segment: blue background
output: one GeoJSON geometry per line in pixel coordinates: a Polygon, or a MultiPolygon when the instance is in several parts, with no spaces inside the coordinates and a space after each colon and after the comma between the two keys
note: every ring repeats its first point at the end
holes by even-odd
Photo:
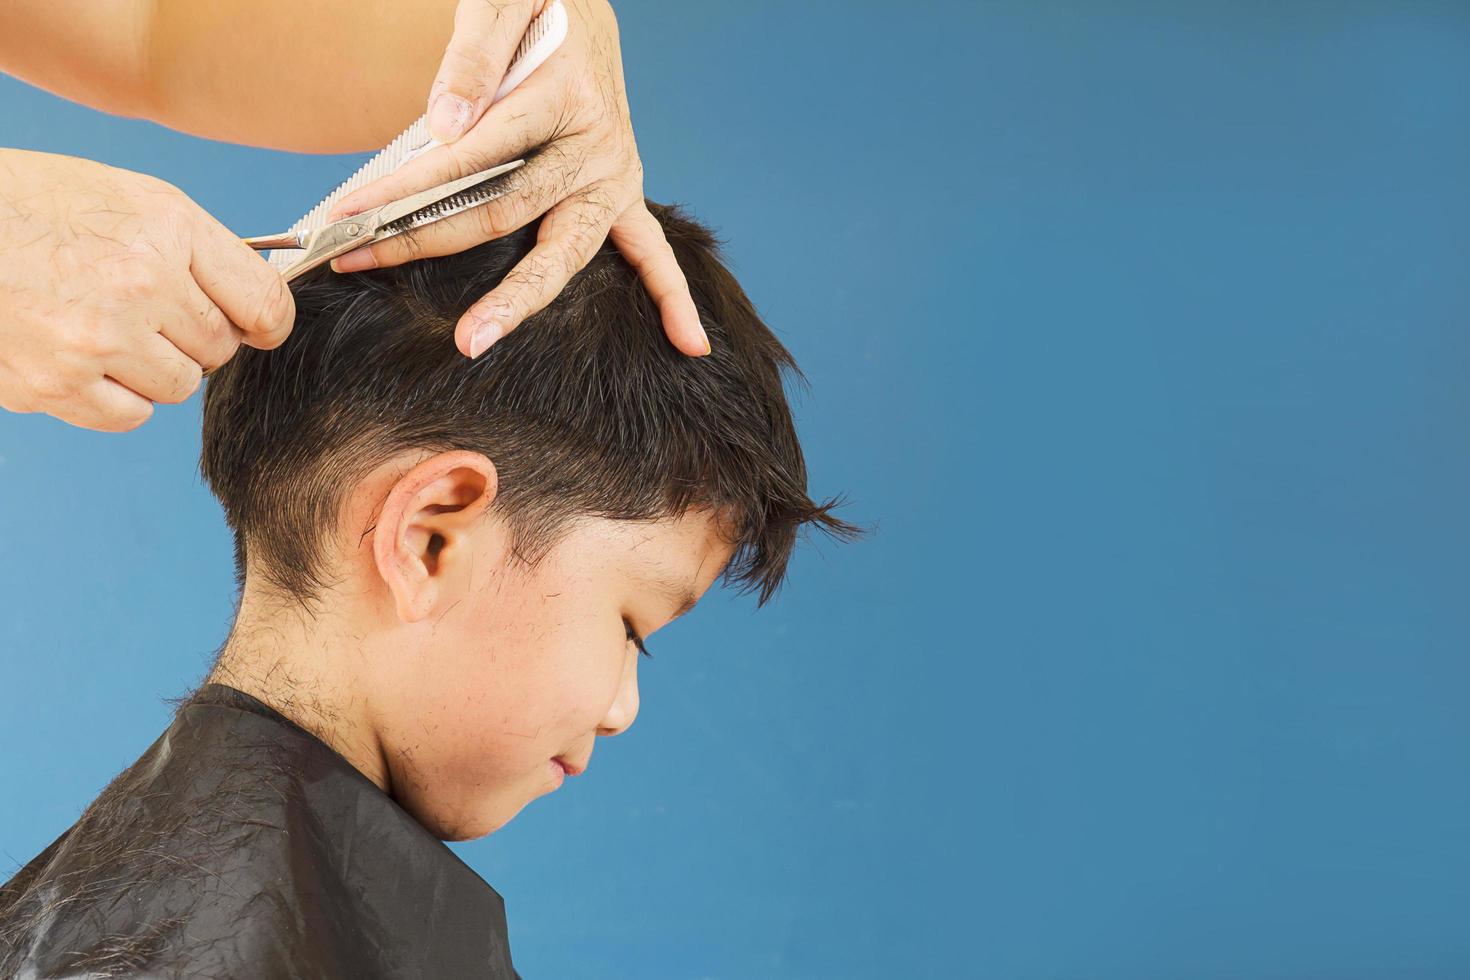
{"type": "MultiPolygon", "coordinates": [[[[501,833],[455,848],[506,897],[516,965],[535,977],[1445,978],[1470,976],[1470,667],[1470,446],[1470,190],[1470,12],[1455,3],[702,3],[618,3],[635,122],[653,199],[684,202],[726,237],[737,275],[813,381],[797,407],[815,494],[849,493],[848,518],[880,525],[864,544],[809,544],[773,606],[716,593],[655,639],[637,726],[599,751],[595,772],[530,806],[501,833]]],[[[0,415],[0,648],[4,656],[0,870],[41,850],[164,727],[171,697],[199,679],[233,612],[229,541],[217,505],[196,478],[199,396],[126,435],[85,432],[43,416],[0,415]]],[[[0,78],[0,144],[86,156],[171,180],[241,235],[285,228],[365,158],[295,156],[209,142],[92,112],[0,78]]]]}

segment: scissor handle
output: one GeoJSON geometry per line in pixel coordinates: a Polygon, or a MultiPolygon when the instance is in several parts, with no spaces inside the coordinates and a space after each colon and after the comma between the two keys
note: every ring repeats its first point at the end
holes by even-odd
{"type": "Polygon", "coordinates": [[[272,235],[248,237],[242,240],[254,250],[291,249],[298,249],[304,247],[301,231],[272,235]]]}

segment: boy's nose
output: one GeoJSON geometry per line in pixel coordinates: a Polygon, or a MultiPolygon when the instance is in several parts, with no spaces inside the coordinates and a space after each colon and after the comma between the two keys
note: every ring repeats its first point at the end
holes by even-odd
{"type": "Polygon", "coordinates": [[[637,654],[629,657],[630,665],[626,667],[618,694],[598,730],[598,735],[617,735],[631,727],[639,709],[639,694],[637,684],[637,654]]]}

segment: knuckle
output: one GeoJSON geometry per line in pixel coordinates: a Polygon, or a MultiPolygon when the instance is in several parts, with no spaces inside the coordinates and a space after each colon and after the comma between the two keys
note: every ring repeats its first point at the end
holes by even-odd
{"type": "Polygon", "coordinates": [[[569,252],[563,245],[547,245],[538,255],[529,257],[523,266],[505,279],[511,287],[509,293],[513,306],[524,315],[541,309],[559,293],[571,276],[567,263],[569,252]]]}
{"type": "Polygon", "coordinates": [[[80,317],[68,317],[54,324],[52,329],[57,349],[88,358],[95,358],[104,355],[110,345],[103,339],[99,326],[80,317]]]}
{"type": "Polygon", "coordinates": [[[130,431],[139,427],[147,421],[153,413],[154,407],[150,401],[143,399],[126,409],[121,409],[113,413],[109,418],[109,431],[130,431]]]}
{"type": "Polygon", "coordinates": [[[208,343],[212,346],[223,345],[236,335],[236,329],[225,314],[211,302],[198,316],[197,320],[203,330],[208,343]]]}
{"type": "Polygon", "coordinates": [[[494,50],[490,37],[480,32],[465,31],[456,34],[446,51],[446,66],[452,69],[457,66],[473,70],[481,67],[491,60],[494,50]]]}
{"type": "Polygon", "coordinates": [[[609,226],[625,208],[617,200],[609,187],[600,186],[591,190],[584,195],[585,207],[583,217],[585,223],[590,227],[604,229],[609,226]]]}
{"type": "Polygon", "coordinates": [[[495,59],[495,50],[489,39],[478,35],[462,35],[454,38],[446,49],[441,68],[441,77],[446,81],[441,90],[472,102],[484,92],[484,75],[495,59]]]}
{"type": "Polygon", "coordinates": [[[160,177],[154,175],[138,172],[130,172],[130,176],[137,179],[141,188],[151,194],[161,199],[161,207],[165,209],[177,208],[189,201],[187,195],[177,186],[160,177]]]}
{"type": "Polygon", "coordinates": [[[197,391],[202,381],[202,368],[191,360],[183,359],[172,364],[170,368],[170,377],[166,393],[162,400],[168,403],[175,404],[185,401],[197,391]]]}
{"type": "Polygon", "coordinates": [[[618,214],[617,206],[606,193],[588,194],[584,199],[583,206],[576,209],[571,222],[565,247],[573,271],[580,268],[601,246],[618,214]]]}
{"type": "Polygon", "coordinates": [[[158,212],[159,230],[165,242],[170,243],[177,248],[182,248],[194,238],[198,221],[197,206],[179,191],[170,187],[171,193],[164,194],[163,203],[158,212]]]}
{"type": "Polygon", "coordinates": [[[599,233],[601,225],[589,219],[583,219],[572,229],[566,242],[557,248],[554,258],[556,267],[569,278],[583,267],[596,252],[601,240],[599,233]]]}
{"type": "Polygon", "coordinates": [[[28,376],[27,383],[35,399],[44,404],[71,398],[76,392],[76,385],[65,372],[51,367],[34,372],[28,376]]]}
{"type": "Polygon", "coordinates": [[[513,217],[503,199],[498,199],[474,209],[477,233],[487,240],[501,238],[517,229],[513,217]]]}
{"type": "Polygon", "coordinates": [[[205,363],[200,366],[202,374],[214,372],[232,359],[239,349],[241,342],[238,335],[232,334],[223,338],[211,348],[211,352],[205,363]]]}
{"type": "Polygon", "coordinates": [[[567,281],[582,268],[583,262],[580,251],[572,241],[556,247],[553,254],[551,270],[553,275],[560,281],[567,281]]]}
{"type": "Polygon", "coordinates": [[[290,325],[295,315],[294,297],[283,277],[274,274],[270,280],[260,306],[260,311],[255,326],[257,330],[263,333],[272,333],[290,325]]]}
{"type": "Polygon", "coordinates": [[[505,277],[504,281],[515,293],[539,292],[549,276],[549,268],[544,255],[528,256],[526,260],[505,277]]]}
{"type": "Polygon", "coordinates": [[[198,390],[202,382],[203,374],[203,367],[191,359],[186,357],[181,366],[183,386],[185,390],[184,398],[188,397],[198,390]]]}
{"type": "Polygon", "coordinates": [[[108,279],[108,290],[118,298],[132,302],[145,299],[155,294],[162,287],[163,279],[155,265],[141,258],[116,263],[108,279]]]}

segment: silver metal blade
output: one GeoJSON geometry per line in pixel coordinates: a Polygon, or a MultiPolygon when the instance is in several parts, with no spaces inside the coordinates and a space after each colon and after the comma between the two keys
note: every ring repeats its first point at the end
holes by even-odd
{"type": "MultiPolygon", "coordinates": [[[[451,201],[465,191],[524,165],[525,159],[519,159],[456,179],[380,207],[371,216],[379,230],[420,212],[426,212],[436,206],[442,207],[450,206],[451,201]]],[[[493,194],[452,210],[437,211],[431,220],[435,220],[500,195],[493,194]]]]}

